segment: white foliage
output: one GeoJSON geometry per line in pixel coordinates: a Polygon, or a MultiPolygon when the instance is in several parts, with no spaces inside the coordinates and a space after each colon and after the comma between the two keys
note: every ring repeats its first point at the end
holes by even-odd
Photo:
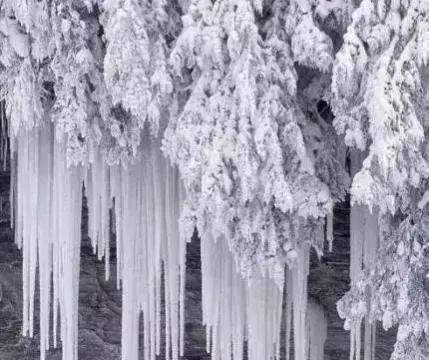
{"type": "Polygon", "coordinates": [[[351,289],[341,300],[338,304],[338,309],[341,316],[346,319],[346,325],[361,321],[364,316],[369,318],[371,322],[381,321],[386,330],[398,324],[397,339],[391,359],[398,360],[415,359],[422,360],[427,358],[428,345],[427,341],[428,321],[427,283],[425,279],[428,272],[427,256],[428,248],[427,240],[428,220],[428,211],[427,206],[423,211],[405,219],[396,226],[387,220],[384,233],[383,245],[378,252],[375,265],[369,269],[365,269],[358,280],[351,289]],[[368,298],[368,289],[372,290],[368,298]]]}
{"type": "Polygon", "coordinates": [[[0,30],[3,34],[3,35],[8,37],[11,45],[18,56],[22,58],[28,57],[30,49],[29,38],[28,34],[21,32],[17,23],[17,22],[11,19],[2,18],[0,22],[0,30]]]}
{"type": "Polygon", "coordinates": [[[105,8],[109,10],[108,19],[106,26],[106,37],[108,40],[108,46],[105,60],[105,77],[108,88],[115,102],[120,103],[135,116],[138,118],[140,125],[146,120],[146,114],[151,95],[147,69],[150,63],[150,42],[146,27],[144,9],[136,1],[111,1],[104,4],[105,8]]]}
{"type": "Polygon", "coordinates": [[[292,49],[295,61],[303,65],[323,71],[328,72],[332,63],[333,59],[332,55],[333,49],[332,41],[327,35],[317,28],[310,14],[308,14],[303,16],[301,21],[298,24],[292,36],[292,49]]]}
{"type": "Polygon", "coordinates": [[[165,0],[150,2],[146,0],[139,2],[133,0],[113,1],[103,2],[103,20],[107,45],[106,54],[104,58],[104,76],[107,88],[115,104],[120,105],[131,114],[130,122],[126,124],[127,130],[131,132],[132,136],[127,136],[125,141],[119,140],[121,134],[112,123],[111,133],[113,137],[118,138],[119,145],[123,148],[129,145],[134,156],[136,155],[141,139],[139,134],[147,122],[149,124],[152,134],[156,135],[165,128],[166,113],[173,90],[173,84],[167,68],[167,58],[169,50],[165,37],[172,36],[170,28],[175,24],[174,13],[165,0]]]}
{"type": "Polygon", "coordinates": [[[18,73],[11,84],[6,95],[6,113],[8,118],[11,140],[11,146],[14,150],[14,140],[21,128],[28,129],[28,130],[41,124],[43,119],[44,111],[40,98],[41,86],[38,77],[34,72],[30,62],[27,58],[19,68],[18,73]]]}
{"type": "Polygon", "coordinates": [[[348,145],[357,147],[362,150],[369,149],[361,171],[355,177],[352,189],[353,200],[370,206],[377,205],[383,213],[388,211],[394,214],[397,208],[405,208],[410,205],[410,192],[421,184],[422,180],[428,176],[428,165],[423,150],[425,139],[426,120],[422,110],[427,86],[421,82],[425,77],[425,38],[422,34],[429,21],[427,13],[427,3],[419,0],[394,2],[389,6],[383,1],[364,0],[353,14],[353,20],[344,37],[344,43],[337,56],[333,72],[332,90],[333,94],[333,107],[337,117],[335,124],[339,132],[345,134],[345,140],[348,145]]]}
{"type": "Polygon", "coordinates": [[[289,7],[284,1],[274,1],[274,15],[266,25],[264,40],[259,33],[252,1],[208,1],[191,1],[187,13],[183,17],[183,29],[171,53],[170,64],[179,83],[189,90],[177,119],[171,120],[165,134],[164,150],[178,167],[183,176],[188,195],[187,222],[196,224],[201,233],[212,232],[215,237],[222,236],[229,242],[243,273],[250,274],[256,264],[269,269],[274,277],[281,272],[287,255],[283,248],[284,243],[291,240],[284,230],[282,223],[294,222],[291,218],[297,216],[318,218],[325,216],[332,204],[330,190],[315,175],[314,164],[307,152],[305,140],[298,122],[306,120],[296,101],[296,87],[297,77],[289,44],[290,36],[284,30],[289,7]]]}
{"type": "MultiPolygon", "coordinates": [[[[106,109],[110,104],[105,88],[102,72],[100,70],[101,45],[97,36],[99,29],[99,24],[88,17],[83,20],[82,10],[76,1],[68,0],[57,4],[53,4],[51,10],[53,14],[52,29],[54,33],[55,53],[50,64],[55,80],[55,98],[53,117],[59,138],[63,138],[67,145],[67,158],[69,164],[83,163],[87,161],[91,147],[98,145],[97,130],[101,122],[108,122],[108,114],[106,109]]],[[[91,12],[91,8],[85,11],[91,12]]]]}

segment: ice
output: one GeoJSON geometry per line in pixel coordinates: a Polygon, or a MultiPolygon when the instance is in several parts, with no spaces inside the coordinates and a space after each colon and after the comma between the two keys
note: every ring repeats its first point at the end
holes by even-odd
{"type": "Polygon", "coordinates": [[[37,264],[39,268],[40,306],[40,339],[41,359],[45,359],[45,352],[49,348],[51,305],[53,309],[54,323],[54,346],[56,346],[58,317],[60,318],[60,336],[63,348],[62,360],[77,360],[78,318],[78,298],[81,230],[82,186],[82,168],[67,168],[65,158],[65,146],[55,140],[54,131],[51,123],[46,125],[27,129],[21,128],[16,138],[12,166],[13,219],[15,228],[15,241],[23,253],[23,335],[34,336],[34,302],[37,264]],[[51,290],[53,286],[53,299],[51,299],[51,290]]]}

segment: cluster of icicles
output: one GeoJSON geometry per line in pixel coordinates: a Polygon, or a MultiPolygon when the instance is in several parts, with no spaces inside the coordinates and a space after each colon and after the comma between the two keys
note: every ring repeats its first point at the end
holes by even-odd
{"type": "MultiPolygon", "coordinates": [[[[23,252],[23,334],[32,336],[34,332],[34,303],[37,272],[40,295],[40,353],[43,360],[50,345],[57,346],[58,337],[62,343],[62,360],[76,360],[78,356],[78,307],[82,196],[84,191],[88,205],[88,230],[95,253],[106,261],[106,279],[109,279],[110,238],[115,238],[117,255],[116,278],[118,287],[122,288],[122,360],[155,360],[163,348],[166,359],[178,360],[184,353],[184,331],[185,263],[187,239],[181,236],[178,222],[185,193],[176,169],[170,166],[161,153],[159,140],[147,138],[142,146],[141,155],[134,163],[127,166],[108,166],[97,152],[93,155],[89,166],[66,167],[66,148],[57,138],[52,125],[46,125],[22,130],[12,140],[12,177],[11,196],[13,223],[15,227],[16,242],[23,252]],[[142,347],[139,338],[140,323],[143,327],[142,347]]],[[[213,360],[261,360],[280,359],[282,314],[286,313],[286,360],[293,354],[295,360],[322,360],[327,327],[322,308],[307,302],[307,282],[310,248],[306,245],[298,251],[296,266],[286,272],[286,284],[285,313],[283,310],[283,286],[261,273],[255,275],[249,280],[240,276],[226,240],[205,234],[201,240],[203,322],[207,332],[207,349],[213,360]]]]}
{"type": "MultiPolygon", "coordinates": [[[[350,272],[351,284],[354,285],[359,279],[362,269],[366,267],[370,268],[374,264],[379,246],[379,234],[378,219],[376,211],[371,212],[367,206],[354,204],[351,208],[350,217],[350,272]]],[[[376,330],[376,324],[370,322],[368,318],[364,318],[363,360],[375,360],[376,330]]],[[[362,328],[362,321],[355,321],[350,326],[350,360],[361,360],[362,328]]],[[[362,154],[356,151],[351,153],[351,169],[352,175],[355,175],[360,168],[363,160],[362,154]]],[[[370,298],[370,293],[371,289],[367,289],[368,293],[368,301],[370,298]]]]}

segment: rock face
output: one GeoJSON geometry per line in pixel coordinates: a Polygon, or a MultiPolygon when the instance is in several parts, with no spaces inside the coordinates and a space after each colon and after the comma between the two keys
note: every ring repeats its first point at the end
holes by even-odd
{"type": "MultiPolygon", "coordinates": [[[[84,236],[82,247],[79,308],[79,360],[120,360],[121,316],[121,292],[116,289],[116,283],[114,278],[107,282],[104,279],[104,264],[96,259],[92,252],[88,239],[84,236]]],[[[22,288],[21,255],[13,241],[13,232],[10,228],[9,209],[7,202],[9,190],[9,173],[0,173],[0,197],[4,200],[0,216],[0,360],[39,360],[39,340],[37,335],[32,339],[21,337],[22,288]]],[[[348,358],[349,334],[343,330],[343,324],[336,311],[336,301],[347,291],[349,284],[349,229],[348,222],[349,210],[347,204],[336,208],[334,231],[334,249],[332,253],[326,252],[320,260],[312,253],[311,268],[309,280],[309,296],[324,308],[328,321],[328,333],[325,348],[325,360],[343,360],[348,358]]],[[[194,239],[188,246],[187,261],[186,310],[185,360],[210,359],[205,350],[205,335],[201,320],[201,281],[199,247],[198,239],[194,239]]],[[[376,355],[377,360],[388,360],[395,337],[395,332],[385,333],[380,329],[378,336],[376,355]]],[[[47,357],[48,360],[61,359],[61,350],[50,350],[47,357]]],[[[83,221],[83,234],[86,233],[85,225],[87,221],[83,221]]],[[[35,328],[38,328],[37,310],[35,328]]]]}

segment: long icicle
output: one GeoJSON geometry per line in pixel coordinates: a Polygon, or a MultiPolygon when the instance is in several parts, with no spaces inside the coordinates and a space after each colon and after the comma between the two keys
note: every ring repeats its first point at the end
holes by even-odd
{"type": "MultiPolygon", "coordinates": [[[[357,282],[364,267],[370,267],[375,261],[379,243],[379,234],[377,209],[375,209],[371,212],[369,208],[365,205],[355,204],[351,206],[350,217],[350,277],[352,286],[357,282]]],[[[369,323],[368,318],[364,318],[364,352],[364,360],[375,360],[375,354],[376,323],[369,323]]],[[[350,360],[361,360],[361,344],[362,340],[361,323],[362,322],[358,321],[351,324],[351,337],[350,360]]],[[[353,176],[359,171],[362,161],[362,154],[355,150],[351,155],[351,172],[353,176]]],[[[368,299],[369,301],[371,289],[367,289],[368,293],[368,299]]]]}
{"type": "Polygon", "coordinates": [[[211,353],[211,360],[244,360],[244,346],[247,342],[248,353],[248,360],[270,359],[279,359],[280,351],[280,330],[283,295],[283,289],[275,280],[263,275],[256,270],[251,279],[244,279],[238,270],[234,257],[230,251],[227,242],[224,238],[213,239],[210,233],[202,235],[201,244],[202,296],[203,322],[206,327],[207,350],[211,353]]]}
{"type": "Polygon", "coordinates": [[[54,226],[53,237],[54,246],[53,253],[53,272],[54,286],[57,290],[57,298],[54,298],[54,307],[59,306],[61,320],[60,324],[62,347],[62,360],[78,360],[78,310],[79,288],[80,258],[82,197],[83,171],[78,167],[67,167],[66,156],[66,149],[64,144],[54,140],[54,153],[53,200],[53,222],[54,226]]]}
{"type": "Polygon", "coordinates": [[[184,299],[186,240],[181,237],[179,231],[179,221],[184,194],[184,190],[177,170],[169,165],[160,150],[160,141],[146,136],[141,148],[141,156],[133,163],[126,166],[118,165],[110,168],[101,163],[104,157],[96,153],[86,176],[85,186],[88,198],[89,215],[94,218],[90,221],[90,232],[93,246],[99,257],[108,256],[109,208],[114,207],[114,221],[117,255],[117,284],[122,286],[122,360],[137,360],[139,356],[139,314],[143,314],[143,349],[144,359],[153,360],[160,354],[161,344],[161,309],[162,279],[164,280],[165,310],[165,339],[166,359],[178,360],[184,351],[184,299]]]}
{"type": "Polygon", "coordinates": [[[15,153],[12,163],[13,214],[16,242],[23,252],[23,333],[32,337],[34,333],[34,301],[37,264],[39,268],[40,310],[40,355],[43,360],[49,347],[50,330],[49,325],[52,303],[54,316],[54,347],[56,344],[58,309],[60,313],[61,338],[63,345],[63,360],[77,360],[78,297],[81,229],[80,224],[81,220],[82,172],[80,168],[67,168],[65,145],[56,141],[52,124],[43,124],[28,129],[21,128],[13,141],[14,146],[11,150],[15,153]],[[51,303],[51,279],[53,279],[54,298],[51,303]]]}
{"type": "Polygon", "coordinates": [[[324,360],[324,347],[327,336],[327,319],[324,311],[322,307],[318,304],[313,301],[308,301],[307,308],[307,332],[306,337],[308,341],[307,348],[307,352],[306,359],[311,360],[324,360]]]}
{"type": "Polygon", "coordinates": [[[291,332],[293,327],[294,347],[294,359],[299,360],[306,359],[308,342],[306,330],[307,296],[307,280],[309,272],[310,247],[310,243],[303,243],[297,250],[297,256],[296,260],[291,268],[287,268],[286,273],[286,282],[287,286],[286,297],[286,359],[290,360],[290,348],[291,332]]]}

